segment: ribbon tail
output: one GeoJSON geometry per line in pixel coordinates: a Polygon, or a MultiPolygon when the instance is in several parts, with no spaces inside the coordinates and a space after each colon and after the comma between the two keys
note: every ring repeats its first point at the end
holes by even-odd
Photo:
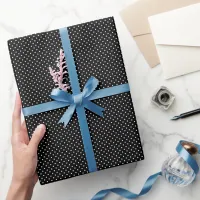
{"type": "Polygon", "coordinates": [[[70,120],[76,108],[76,105],[74,104],[70,106],[66,111],[62,117],[59,121],[58,123],[64,123],[64,127],[66,127],[70,120]]]}
{"type": "Polygon", "coordinates": [[[84,103],[84,107],[96,114],[102,117],[103,117],[103,114],[104,108],[101,107],[94,103],[90,101],[85,100],[84,103]]]}
{"type": "Polygon", "coordinates": [[[102,200],[111,192],[112,192],[124,198],[129,199],[129,200],[138,198],[138,197],[143,195],[149,192],[153,185],[156,181],[158,178],[158,177],[162,175],[161,172],[159,172],[155,174],[150,176],[146,181],[140,193],[138,194],[136,194],[122,188],[112,188],[110,189],[102,190],[95,195],[91,200],[102,200]]]}

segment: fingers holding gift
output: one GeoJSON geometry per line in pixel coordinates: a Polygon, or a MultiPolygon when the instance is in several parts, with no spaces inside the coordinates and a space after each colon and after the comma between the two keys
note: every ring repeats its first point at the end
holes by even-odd
{"type": "Polygon", "coordinates": [[[44,124],[40,124],[35,130],[30,141],[29,146],[29,147],[32,151],[37,152],[38,146],[40,142],[44,136],[46,129],[46,128],[44,124]]]}

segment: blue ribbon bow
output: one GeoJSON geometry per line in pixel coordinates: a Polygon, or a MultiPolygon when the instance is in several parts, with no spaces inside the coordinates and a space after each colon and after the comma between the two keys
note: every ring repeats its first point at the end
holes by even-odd
{"type": "Polygon", "coordinates": [[[81,106],[82,106],[93,112],[98,115],[102,117],[103,117],[103,114],[104,108],[101,107],[95,104],[88,99],[91,94],[93,93],[97,86],[98,86],[99,82],[95,77],[90,77],[90,78],[85,85],[85,86],[82,92],[76,95],[70,94],[62,90],[58,89],[53,89],[51,93],[50,97],[55,100],[55,101],[68,103],[70,105],[58,123],[64,123],[65,128],[66,127],[72,116],[75,111],[76,107],[81,106]]]}

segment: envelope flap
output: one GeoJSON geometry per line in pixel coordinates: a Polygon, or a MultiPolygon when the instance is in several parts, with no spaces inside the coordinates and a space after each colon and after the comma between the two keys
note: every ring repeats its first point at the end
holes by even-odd
{"type": "Polygon", "coordinates": [[[151,28],[154,38],[156,44],[176,45],[195,46],[200,46],[200,25],[199,21],[200,17],[200,3],[199,3],[197,4],[196,4],[179,9],[164,13],[150,17],[149,16],[149,20],[151,28]]]}
{"type": "MultiPolygon", "coordinates": [[[[151,31],[148,23],[149,11],[147,8],[148,8],[149,0],[141,0],[143,1],[138,1],[124,9],[125,10],[122,10],[120,14],[123,20],[127,26],[133,37],[134,36],[140,35],[144,34],[151,33],[151,31]]],[[[152,12],[153,11],[149,12],[152,13],[152,12]]],[[[153,14],[155,14],[154,12],[153,14]]]]}
{"type": "Polygon", "coordinates": [[[133,36],[143,35],[144,34],[151,33],[151,30],[148,21],[148,17],[156,14],[168,11],[174,9],[190,5],[196,3],[200,3],[200,0],[138,0],[133,4],[122,10],[120,14],[122,18],[132,35],[133,36]]]}

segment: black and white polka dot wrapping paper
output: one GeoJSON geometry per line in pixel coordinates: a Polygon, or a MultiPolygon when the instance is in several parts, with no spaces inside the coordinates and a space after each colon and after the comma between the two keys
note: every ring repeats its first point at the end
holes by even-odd
{"type": "MultiPolygon", "coordinates": [[[[142,148],[135,115],[130,94],[128,92],[92,101],[105,109],[103,119],[86,109],[86,114],[96,161],[98,170],[100,170],[125,164],[142,160],[144,159],[142,148]]],[[[87,80],[92,76],[96,77],[100,83],[97,89],[106,88],[122,84],[128,83],[121,52],[114,20],[113,16],[108,18],[102,19],[69,27],[68,30],[72,49],[78,75],[81,91],[87,80]]],[[[45,184],[89,173],[77,116],[75,112],[66,129],[62,124],[57,124],[67,108],[58,109],[25,117],[28,132],[30,139],[34,130],[39,124],[44,123],[47,128],[45,136],[39,145],[38,154],[38,165],[37,170],[39,178],[41,184],[45,184]]],[[[21,97],[23,108],[46,102],[53,101],[49,96],[55,85],[49,72],[49,66],[56,70],[56,61],[62,46],[59,30],[55,30],[46,32],[9,40],[8,44],[12,63],[17,84],[21,97]]],[[[70,79],[66,77],[67,81],[70,85],[70,79]]]]}

